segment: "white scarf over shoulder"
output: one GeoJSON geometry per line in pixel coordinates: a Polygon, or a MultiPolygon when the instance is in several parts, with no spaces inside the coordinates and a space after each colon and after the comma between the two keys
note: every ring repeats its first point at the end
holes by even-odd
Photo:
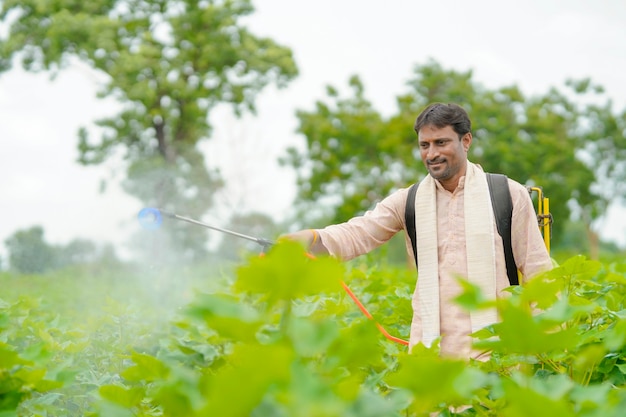
{"type": "MultiPolygon", "coordinates": [[[[490,299],[496,297],[496,270],[495,261],[494,222],[490,196],[485,173],[477,166],[468,161],[464,187],[464,211],[466,242],[468,280],[480,288],[484,296],[490,299]]],[[[436,187],[435,181],[429,174],[420,184],[416,194],[415,205],[416,236],[418,257],[418,278],[417,282],[422,329],[421,342],[430,347],[432,342],[440,336],[440,316],[438,255],[437,226],[436,187]]],[[[496,308],[471,312],[470,317],[472,333],[497,321],[496,308]]]]}

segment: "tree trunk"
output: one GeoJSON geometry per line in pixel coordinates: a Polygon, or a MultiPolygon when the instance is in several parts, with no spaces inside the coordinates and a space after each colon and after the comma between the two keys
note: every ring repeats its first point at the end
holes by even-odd
{"type": "Polygon", "coordinates": [[[156,136],[158,144],[158,148],[159,152],[163,157],[168,164],[174,163],[175,158],[175,154],[173,149],[167,142],[165,135],[165,124],[162,120],[154,123],[154,127],[156,132],[156,136]]]}
{"type": "Polygon", "coordinates": [[[589,244],[589,255],[590,259],[595,260],[599,260],[599,251],[600,241],[598,233],[592,230],[589,224],[586,224],[587,235],[589,244]]]}

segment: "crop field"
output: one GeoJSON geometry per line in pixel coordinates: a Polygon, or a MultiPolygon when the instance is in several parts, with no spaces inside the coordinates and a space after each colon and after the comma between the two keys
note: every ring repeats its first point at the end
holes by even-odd
{"type": "MultiPolygon", "coordinates": [[[[476,346],[493,352],[487,362],[471,362],[439,357],[437,347],[418,346],[409,354],[405,346],[386,339],[369,319],[362,314],[340,285],[344,281],[359,297],[380,324],[392,335],[408,340],[415,272],[409,269],[373,265],[366,262],[343,264],[331,258],[307,259],[295,242],[278,243],[265,257],[252,256],[241,263],[220,268],[155,268],[149,269],[87,267],[34,276],[0,274],[0,416],[105,416],[110,417],[181,416],[357,416],[361,417],[442,415],[487,416],[623,416],[626,404],[626,263],[600,263],[577,256],[568,259],[555,269],[524,286],[511,289],[511,296],[497,303],[503,322],[475,333],[476,346]]],[[[484,308],[486,304],[477,289],[468,284],[458,302],[469,310],[484,308]]]]}

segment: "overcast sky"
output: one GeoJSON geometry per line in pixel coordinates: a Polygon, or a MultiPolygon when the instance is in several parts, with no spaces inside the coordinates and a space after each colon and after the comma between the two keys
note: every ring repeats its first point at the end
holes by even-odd
{"type": "MultiPolygon", "coordinates": [[[[259,115],[238,120],[221,108],[211,118],[215,125],[215,136],[203,146],[209,164],[219,165],[232,186],[230,196],[220,195],[221,208],[213,210],[205,220],[224,226],[232,210],[248,211],[254,208],[272,215],[278,222],[289,215],[295,190],[293,173],[278,167],[277,159],[288,145],[302,145],[302,139],[295,134],[295,109],[311,109],[315,101],[323,97],[327,83],[344,89],[350,76],[357,73],[364,82],[367,96],[385,116],[395,112],[395,97],[405,91],[414,66],[434,59],[447,69],[474,70],[475,79],[491,88],[516,84],[528,95],[545,93],[551,85],[561,87],[568,78],[588,77],[605,87],[617,111],[626,108],[626,2],[619,0],[579,1],[573,0],[476,1],[358,0],[319,0],[311,3],[287,0],[257,0],[255,13],[244,21],[255,34],[270,37],[293,50],[301,75],[285,90],[268,89],[259,98],[259,115]]],[[[63,244],[76,237],[113,242],[121,248],[129,235],[137,230],[136,214],[142,205],[123,193],[117,184],[124,169],[118,162],[101,167],[81,167],[76,162],[77,129],[118,111],[115,103],[96,99],[95,93],[99,77],[88,68],[78,64],[51,80],[47,74],[28,74],[16,67],[0,76],[0,255],[4,255],[4,240],[19,229],[42,224],[49,242],[63,244]],[[101,179],[110,179],[105,193],[99,193],[101,179]]],[[[615,209],[601,227],[603,236],[626,245],[626,209],[615,209]]]]}

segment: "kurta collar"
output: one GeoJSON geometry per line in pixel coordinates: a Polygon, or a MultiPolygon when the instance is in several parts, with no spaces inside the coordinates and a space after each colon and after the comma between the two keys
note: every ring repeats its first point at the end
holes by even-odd
{"type": "Polygon", "coordinates": [[[440,181],[435,179],[434,181],[436,186],[439,191],[443,191],[454,195],[464,190],[465,186],[465,182],[466,176],[459,177],[459,181],[457,186],[453,192],[446,190],[440,182],[440,181]]]}

